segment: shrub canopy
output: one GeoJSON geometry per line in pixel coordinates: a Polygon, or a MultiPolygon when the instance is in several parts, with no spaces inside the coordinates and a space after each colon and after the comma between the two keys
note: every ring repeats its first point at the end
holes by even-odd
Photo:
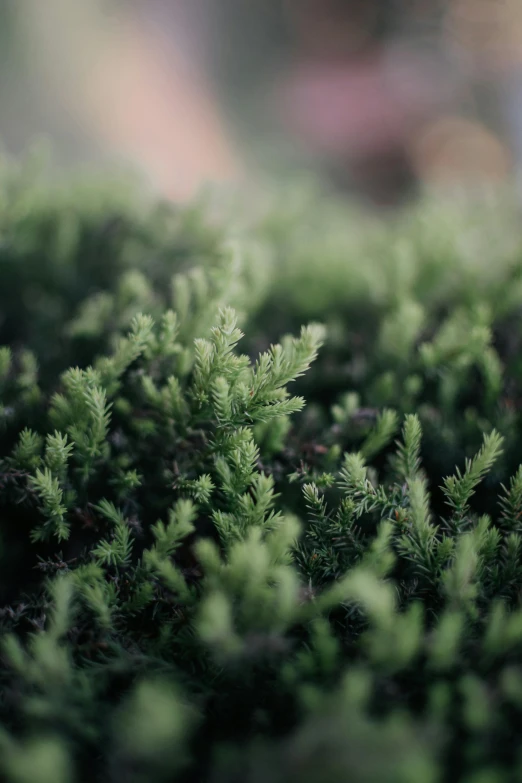
{"type": "Polygon", "coordinates": [[[14,783],[183,781],[312,783],[369,782],[516,781],[522,773],[516,726],[522,715],[522,466],[521,433],[522,237],[517,209],[504,196],[439,203],[429,199],[387,222],[377,222],[348,206],[300,189],[273,198],[270,209],[227,203],[175,208],[94,183],[51,184],[28,167],[3,167],[0,177],[0,671],[0,773],[14,783]]]}

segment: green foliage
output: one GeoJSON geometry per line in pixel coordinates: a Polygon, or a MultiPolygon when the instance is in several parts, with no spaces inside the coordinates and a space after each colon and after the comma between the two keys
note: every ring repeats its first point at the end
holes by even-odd
{"type": "Polygon", "coordinates": [[[304,783],[519,780],[522,766],[515,727],[522,717],[522,451],[521,386],[522,238],[514,209],[502,200],[446,207],[427,202],[385,224],[350,214],[350,207],[311,197],[299,204],[288,197],[269,214],[227,206],[217,220],[211,204],[183,209],[146,205],[117,190],[44,184],[29,170],[4,169],[0,177],[0,456],[0,777],[11,783],[183,781],[304,783]]]}

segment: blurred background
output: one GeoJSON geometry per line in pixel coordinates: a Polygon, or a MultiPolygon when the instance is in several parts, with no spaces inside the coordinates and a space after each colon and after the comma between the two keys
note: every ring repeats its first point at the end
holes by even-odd
{"type": "Polygon", "coordinates": [[[17,156],[42,136],[51,140],[56,160],[64,167],[119,162],[139,168],[156,190],[177,201],[190,198],[207,183],[244,184],[268,177],[287,177],[295,171],[313,171],[336,188],[376,205],[397,205],[424,187],[453,187],[522,181],[522,0],[0,0],[0,147],[17,156]]]}

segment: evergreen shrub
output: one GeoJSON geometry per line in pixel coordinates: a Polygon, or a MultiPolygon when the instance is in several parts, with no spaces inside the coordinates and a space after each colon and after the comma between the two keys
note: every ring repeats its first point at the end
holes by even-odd
{"type": "Polygon", "coordinates": [[[206,204],[182,209],[137,198],[125,187],[51,184],[28,167],[3,166],[0,180],[0,776],[9,783],[208,781],[212,783],[367,783],[506,782],[522,779],[522,759],[517,726],[522,717],[522,415],[522,232],[516,207],[504,197],[440,202],[428,198],[391,220],[374,220],[330,199],[298,188],[267,208],[206,204]]]}

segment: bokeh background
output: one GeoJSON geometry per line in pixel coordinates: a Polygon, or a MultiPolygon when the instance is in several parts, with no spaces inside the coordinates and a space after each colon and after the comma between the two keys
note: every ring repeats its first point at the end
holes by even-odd
{"type": "Polygon", "coordinates": [[[17,156],[42,137],[51,140],[55,159],[61,166],[121,164],[138,168],[159,192],[178,201],[190,198],[207,183],[245,185],[267,177],[288,177],[295,171],[310,170],[341,191],[353,194],[370,204],[394,206],[425,187],[450,188],[522,183],[522,0],[0,0],[0,146],[17,156]]]}

